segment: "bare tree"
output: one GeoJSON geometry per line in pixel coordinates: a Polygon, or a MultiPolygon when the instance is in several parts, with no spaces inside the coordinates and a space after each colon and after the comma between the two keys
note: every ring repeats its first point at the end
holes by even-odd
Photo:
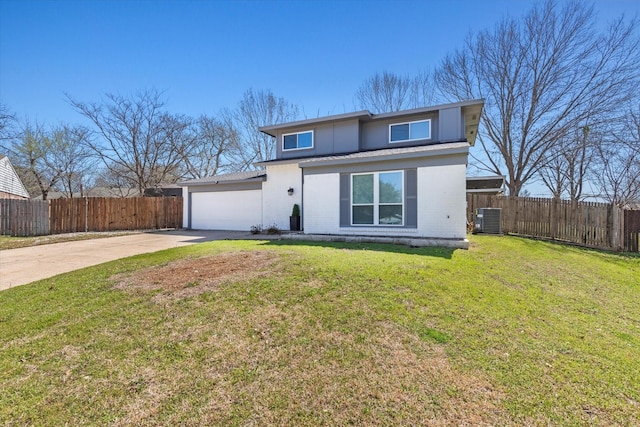
{"type": "Polygon", "coordinates": [[[618,143],[613,144],[599,148],[599,158],[600,164],[596,178],[596,182],[601,192],[600,196],[611,203],[621,206],[640,200],[640,155],[627,145],[618,143]]]}
{"type": "Polygon", "coordinates": [[[254,169],[254,163],[269,160],[275,158],[275,142],[273,138],[260,132],[258,128],[262,126],[284,123],[298,119],[299,110],[297,106],[289,103],[283,98],[278,98],[269,90],[256,91],[249,89],[244,94],[236,110],[232,112],[223,112],[224,121],[231,117],[239,134],[239,138],[228,154],[231,169],[238,171],[254,169]]]}
{"type": "Polygon", "coordinates": [[[0,144],[4,141],[9,141],[13,136],[13,127],[16,120],[15,116],[9,109],[5,104],[0,103],[0,144]]]}
{"type": "Polygon", "coordinates": [[[228,117],[220,119],[203,115],[196,120],[191,130],[192,143],[189,150],[185,153],[184,158],[185,175],[191,178],[201,178],[215,175],[222,171],[227,171],[229,167],[227,158],[227,154],[233,147],[237,147],[239,143],[239,135],[232,122],[228,117]]]}
{"type": "Polygon", "coordinates": [[[42,125],[27,122],[24,125],[19,137],[15,139],[13,144],[9,150],[15,164],[17,172],[30,194],[41,193],[43,200],[47,200],[49,193],[59,181],[62,174],[62,170],[55,158],[57,148],[54,140],[47,134],[42,125]]]}
{"type": "Polygon", "coordinates": [[[585,125],[571,131],[553,144],[545,154],[544,166],[538,171],[544,184],[550,191],[554,198],[560,198],[565,195],[572,201],[579,201],[591,195],[583,193],[588,180],[593,174],[594,160],[602,143],[602,134],[585,125]]]}
{"type": "Polygon", "coordinates": [[[542,166],[546,164],[550,148],[560,139],[591,117],[605,117],[624,105],[637,88],[640,53],[635,20],[627,23],[621,18],[611,24],[605,33],[595,32],[596,17],[592,8],[579,1],[565,2],[560,9],[553,0],[541,4],[537,4],[521,19],[504,18],[493,30],[486,30],[467,37],[464,48],[447,56],[436,73],[437,86],[445,95],[459,99],[485,98],[485,107],[478,137],[484,156],[474,156],[475,163],[484,171],[506,175],[510,195],[518,195],[524,184],[536,176],[542,166]]]}
{"type": "Polygon", "coordinates": [[[375,113],[392,112],[413,108],[417,108],[432,104],[436,99],[436,93],[432,74],[428,70],[417,74],[413,77],[398,75],[394,73],[385,71],[376,74],[364,81],[355,93],[355,101],[359,108],[365,109],[375,113]]]}
{"type": "Polygon", "coordinates": [[[139,195],[137,189],[131,189],[130,182],[135,179],[126,175],[130,173],[129,169],[118,170],[118,166],[115,165],[109,168],[103,167],[98,170],[94,182],[94,188],[108,189],[107,194],[112,195],[115,197],[130,197],[139,195]]]}
{"type": "Polygon", "coordinates": [[[621,131],[612,133],[617,141],[626,145],[634,152],[640,155],[640,104],[635,108],[630,108],[623,117],[623,123],[621,131]]]}
{"type": "Polygon", "coordinates": [[[608,129],[606,141],[599,147],[596,162],[595,181],[600,191],[599,196],[610,202],[621,206],[640,201],[640,108],[630,110],[608,129]]]}
{"type": "Polygon", "coordinates": [[[165,103],[157,90],[145,90],[131,97],[109,94],[99,103],[84,103],[67,96],[73,108],[92,122],[95,128],[94,137],[89,140],[88,146],[97,157],[102,160],[103,166],[115,174],[122,174],[124,179],[142,195],[146,188],[168,179],[175,180],[184,147],[175,144],[182,139],[174,137],[188,124],[183,122],[179,116],[171,116],[163,110],[165,103]]]}
{"type": "Polygon", "coordinates": [[[89,186],[94,177],[95,159],[88,147],[89,130],[83,127],[79,126],[60,125],[57,129],[54,129],[51,135],[53,151],[52,155],[53,161],[61,172],[60,175],[59,186],[62,193],[67,197],[72,198],[74,194],[78,194],[82,197],[89,186]]]}

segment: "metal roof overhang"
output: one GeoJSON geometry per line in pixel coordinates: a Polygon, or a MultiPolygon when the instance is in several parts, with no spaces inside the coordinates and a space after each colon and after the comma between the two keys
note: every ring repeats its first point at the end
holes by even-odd
{"type": "Polygon", "coordinates": [[[243,179],[227,180],[216,180],[190,181],[180,182],[176,184],[182,187],[201,186],[222,185],[244,183],[266,181],[266,172],[262,175],[243,179]]]}
{"type": "Polygon", "coordinates": [[[330,156],[319,158],[306,160],[302,160],[298,163],[300,168],[306,168],[321,167],[348,164],[366,163],[376,161],[385,161],[411,159],[426,157],[451,155],[460,154],[468,154],[469,146],[468,142],[455,142],[457,143],[436,144],[425,146],[402,148],[378,150],[367,152],[361,152],[353,154],[338,156],[330,156]]]}

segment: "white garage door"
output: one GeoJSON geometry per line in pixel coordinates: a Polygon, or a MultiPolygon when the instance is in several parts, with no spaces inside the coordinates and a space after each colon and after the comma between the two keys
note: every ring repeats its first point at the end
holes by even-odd
{"type": "Polygon", "coordinates": [[[262,224],[262,209],[261,190],[245,190],[243,191],[234,191],[191,193],[191,228],[205,230],[235,230],[248,231],[252,225],[262,224]]]}

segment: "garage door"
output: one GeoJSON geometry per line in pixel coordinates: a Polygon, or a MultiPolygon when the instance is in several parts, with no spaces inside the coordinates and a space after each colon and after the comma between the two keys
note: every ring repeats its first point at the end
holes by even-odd
{"type": "Polygon", "coordinates": [[[191,193],[191,228],[205,230],[235,230],[248,231],[252,225],[262,224],[262,201],[261,190],[245,190],[243,191],[232,191],[191,193]]]}

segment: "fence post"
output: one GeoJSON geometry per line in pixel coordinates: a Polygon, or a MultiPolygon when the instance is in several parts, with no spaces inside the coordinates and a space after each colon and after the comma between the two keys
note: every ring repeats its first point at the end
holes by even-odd
{"type": "Polygon", "coordinates": [[[607,208],[607,234],[609,247],[614,250],[620,250],[622,245],[620,243],[620,232],[619,234],[620,226],[620,216],[619,212],[620,208],[610,203],[607,208]]]}
{"type": "Polygon", "coordinates": [[[550,236],[553,240],[557,239],[558,235],[558,218],[559,212],[558,208],[559,208],[560,199],[555,197],[552,199],[552,203],[550,217],[550,236]]]}

